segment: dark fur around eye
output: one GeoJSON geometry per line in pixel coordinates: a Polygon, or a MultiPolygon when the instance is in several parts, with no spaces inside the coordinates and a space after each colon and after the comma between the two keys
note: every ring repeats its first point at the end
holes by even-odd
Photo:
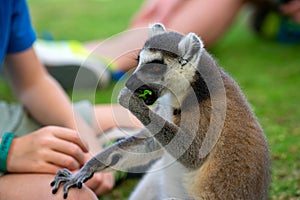
{"type": "Polygon", "coordinates": [[[153,61],[146,63],[149,64],[164,64],[164,61],[162,60],[157,60],[159,59],[155,60],[151,60],[153,61]]]}

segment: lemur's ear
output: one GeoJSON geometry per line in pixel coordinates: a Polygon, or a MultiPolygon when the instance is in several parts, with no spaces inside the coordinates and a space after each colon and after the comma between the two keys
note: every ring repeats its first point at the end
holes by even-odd
{"type": "Polygon", "coordinates": [[[165,33],[166,31],[166,30],[163,24],[159,23],[154,23],[156,24],[150,25],[149,36],[150,37],[160,34],[165,33]]]}
{"type": "Polygon", "coordinates": [[[204,45],[201,39],[194,33],[190,33],[183,37],[183,39],[179,42],[178,47],[180,54],[183,59],[188,61],[197,53],[203,49],[204,45]]]}

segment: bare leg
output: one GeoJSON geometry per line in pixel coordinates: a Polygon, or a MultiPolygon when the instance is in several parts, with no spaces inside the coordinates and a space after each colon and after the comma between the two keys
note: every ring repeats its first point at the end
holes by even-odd
{"type": "MultiPolygon", "coordinates": [[[[167,17],[165,17],[163,21],[157,21],[165,24],[168,29],[180,32],[185,34],[189,32],[194,32],[200,36],[204,42],[206,47],[212,46],[224,33],[231,25],[245,1],[243,0],[226,0],[222,1],[216,0],[192,0],[188,1],[185,1],[185,3],[181,3],[179,7],[167,17]]],[[[119,70],[125,71],[137,65],[133,58],[137,52],[143,45],[143,44],[148,37],[148,30],[146,27],[152,22],[153,16],[149,16],[149,19],[145,18],[143,24],[140,20],[139,25],[142,29],[131,29],[139,27],[130,27],[129,30],[101,43],[97,41],[86,43],[85,47],[94,53],[108,58],[114,60],[119,70]]],[[[156,3],[161,3],[161,1],[156,1],[156,3]]]]}
{"type": "MultiPolygon", "coordinates": [[[[51,192],[52,190],[49,183],[53,180],[54,175],[49,174],[12,174],[10,175],[5,175],[0,178],[0,199],[7,200],[14,200],[18,199],[27,200],[59,200],[63,199],[63,195],[61,190],[58,191],[58,194],[53,195],[51,192]]],[[[71,189],[69,193],[68,198],[74,200],[78,199],[79,200],[87,200],[98,199],[92,191],[85,186],[81,190],[75,189],[71,189]]]]}
{"type": "Polygon", "coordinates": [[[95,124],[95,129],[96,134],[99,134],[112,128],[116,127],[120,127],[135,128],[137,129],[142,127],[141,123],[126,109],[118,105],[96,105],[94,108],[96,121],[95,124]]]}
{"type": "Polygon", "coordinates": [[[207,47],[212,46],[224,33],[230,26],[234,20],[243,5],[245,1],[243,0],[226,0],[222,1],[216,0],[191,0],[193,1],[188,1],[172,16],[170,16],[169,21],[166,26],[168,28],[186,34],[190,32],[194,32],[200,36],[204,42],[207,47]]]}

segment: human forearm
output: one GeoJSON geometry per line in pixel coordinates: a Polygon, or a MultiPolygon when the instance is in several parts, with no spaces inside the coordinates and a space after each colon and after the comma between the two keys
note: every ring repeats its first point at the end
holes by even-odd
{"type": "Polygon", "coordinates": [[[6,57],[7,65],[6,64],[7,73],[15,94],[20,101],[26,108],[33,118],[44,125],[57,125],[69,127],[73,127],[74,120],[72,120],[71,103],[68,98],[60,87],[47,73],[43,66],[39,62],[32,48],[25,51],[17,54],[10,55],[6,57]]]}
{"type": "Polygon", "coordinates": [[[74,119],[74,115],[72,111],[72,106],[70,101],[66,95],[62,90],[58,84],[49,76],[45,76],[44,78],[39,81],[31,87],[27,88],[26,91],[20,92],[18,93],[18,97],[27,110],[32,116],[36,120],[40,123],[44,125],[55,125],[62,126],[74,129],[76,128],[74,119]]]}
{"type": "Polygon", "coordinates": [[[72,104],[68,97],[59,85],[51,78],[37,59],[33,49],[28,50],[18,54],[7,56],[7,70],[9,77],[9,79],[13,87],[15,93],[18,98],[35,120],[44,125],[53,125],[66,127],[78,130],[82,136],[89,144],[89,146],[96,141],[92,129],[88,127],[80,117],[73,112],[72,104]]]}

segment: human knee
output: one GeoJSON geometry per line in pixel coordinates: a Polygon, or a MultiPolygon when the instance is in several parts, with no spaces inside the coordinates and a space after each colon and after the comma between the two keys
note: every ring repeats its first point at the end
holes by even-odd
{"type": "MultiPolygon", "coordinates": [[[[67,199],[76,200],[98,200],[98,199],[94,192],[85,186],[83,186],[82,189],[72,188],[69,190],[67,199]]],[[[62,191],[55,195],[55,196],[59,197],[58,199],[62,198],[63,196],[62,191]]]]}

